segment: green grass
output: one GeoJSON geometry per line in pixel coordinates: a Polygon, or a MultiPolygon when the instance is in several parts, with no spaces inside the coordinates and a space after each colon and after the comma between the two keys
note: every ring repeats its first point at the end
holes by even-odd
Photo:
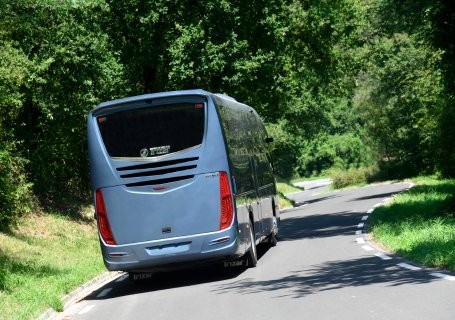
{"type": "Polygon", "coordinates": [[[374,238],[392,251],[406,258],[424,265],[455,271],[455,180],[440,180],[430,177],[422,177],[413,180],[417,185],[409,191],[395,197],[393,202],[386,206],[377,208],[373,213],[371,222],[372,226],[371,231],[374,238]]]}
{"type": "Polygon", "coordinates": [[[278,196],[280,208],[292,207],[294,204],[294,202],[286,197],[285,195],[296,192],[302,191],[302,189],[294,186],[290,183],[286,181],[278,181],[277,184],[278,196]]]}
{"type": "Polygon", "coordinates": [[[105,270],[101,257],[97,233],[95,223],[88,218],[75,220],[58,214],[41,214],[43,215],[24,218],[18,226],[12,230],[0,233],[0,319],[33,319],[50,307],[58,311],[63,309],[62,298],[81,284],[101,273],[105,270]]]}
{"type": "Polygon", "coordinates": [[[304,189],[296,187],[287,182],[281,181],[279,182],[277,182],[277,188],[280,193],[284,194],[288,194],[301,191],[304,189]]]}

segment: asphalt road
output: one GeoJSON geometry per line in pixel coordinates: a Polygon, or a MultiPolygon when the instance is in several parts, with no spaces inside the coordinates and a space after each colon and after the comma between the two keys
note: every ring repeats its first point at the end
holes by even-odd
{"type": "Polygon", "coordinates": [[[209,268],[182,271],[156,275],[152,280],[134,285],[124,276],[107,284],[59,315],[61,319],[275,319],[449,319],[455,319],[455,278],[449,274],[423,268],[394,256],[384,254],[367,240],[367,236],[364,232],[369,210],[393,195],[406,189],[409,184],[397,183],[385,185],[371,186],[358,189],[317,195],[309,190],[292,196],[300,206],[282,214],[280,229],[280,241],[276,247],[269,249],[260,246],[260,258],[257,267],[243,271],[209,268]]]}

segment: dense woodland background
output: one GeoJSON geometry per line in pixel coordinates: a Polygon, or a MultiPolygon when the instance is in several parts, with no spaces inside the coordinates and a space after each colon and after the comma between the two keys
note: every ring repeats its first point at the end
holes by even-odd
{"type": "Polygon", "coordinates": [[[0,0],[0,224],[11,224],[21,215],[31,212],[44,203],[49,204],[64,195],[89,197],[89,171],[86,150],[86,114],[100,101],[151,92],[196,88],[225,93],[254,107],[266,121],[269,133],[274,137],[273,152],[278,175],[285,178],[316,175],[331,169],[373,168],[376,175],[385,178],[401,178],[423,173],[455,177],[455,13],[453,0],[142,0],[0,0]]]}

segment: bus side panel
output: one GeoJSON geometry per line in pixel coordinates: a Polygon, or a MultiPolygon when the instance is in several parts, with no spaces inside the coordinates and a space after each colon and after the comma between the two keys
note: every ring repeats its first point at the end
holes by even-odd
{"type": "Polygon", "coordinates": [[[216,100],[227,146],[232,172],[236,182],[237,190],[237,203],[242,209],[242,218],[238,218],[243,230],[243,225],[248,222],[250,215],[253,219],[256,239],[261,240],[270,234],[274,229],[277,219],[273,200],[276,193],[275,183],[265,141],[267,134],[257,113],[250,107],[217,96],[216,100]]]}

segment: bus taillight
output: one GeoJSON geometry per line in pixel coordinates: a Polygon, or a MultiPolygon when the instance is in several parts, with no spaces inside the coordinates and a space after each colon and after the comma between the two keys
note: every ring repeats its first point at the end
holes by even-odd
{"type": "Polygon", "coordinates": [[[234,216],[233,203],[232,197],[230,189],[228,176],[226,172],[220,172],[220,200],[221,204],[220,221],[220,225],[219,230],[227,229],[231,224],[234,216]]]}
{"type": "Polygon", "coordinates": [[[115,245],[116,243],[108,220],[107,213],[102,192],[99,188],[96,192],[96,208],[98,225],[101,236],[105,243],[111,245],[115,245]]]}

